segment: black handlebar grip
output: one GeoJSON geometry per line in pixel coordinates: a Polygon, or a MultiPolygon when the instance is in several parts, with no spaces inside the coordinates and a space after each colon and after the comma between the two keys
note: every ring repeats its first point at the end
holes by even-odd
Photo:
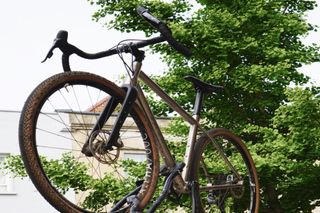
{"type": "Polygon", "coordinates": [[[149,12],[146,8],[139,6],[137,9],[138,14],[141,16],[153,26],[156,28],[160,27],[159,26],[162,22],[162,21],[158,19],[149,13],[149,12]]]}
{"type": "Polygon", "coordinates": [[[191,51],[187,48],[181,44],[171,37],[167,37],[167,42],[175,49],[180,53],[186,57],[191,57],[193,55],[192,51],[191,51]]]}
{"type": "Polygon", "coordinates": [[[145,8],[141,6],[138,6],[136,9],[138,14],[141,15],[145,12],[149,11],[145,8]]]}
{"type": "Polygon", "coordinates": [[[166,39],[169,44],[180,53],[187,57],[190,57],[192,54],[192,52],[187,48],[181,44],[176,41],[172,36],[172,34],[170,28],[164,23],[160,20],[155,17],[151,14],[149,12],[146,8],[139,6],[137,9],[138,14],[141,16],[147,21],[161,33],[166,39]]]}
{"type": "Polygon", "coordinates": [[[191,57],[193,53],[187,48],[175,40],[172,35],[171,30],[163,23],[161,23],[158,29],[161,33],[166,39],[167,42],[175,49],[180,53],[186,57],[191,57]]]}
{"type": "Polygon", "coordinates": [[[67,41],[68,37],[68,32],[63,30],[61,30],[57,33],[56,38],[58,40],[62,40],[67,41]]]}

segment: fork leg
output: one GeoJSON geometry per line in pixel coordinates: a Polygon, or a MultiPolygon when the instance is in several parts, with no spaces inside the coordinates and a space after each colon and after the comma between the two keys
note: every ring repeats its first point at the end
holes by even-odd
{"type": "Polygon", "coordinates": [[[137,97],[137,89],[134,87],[129,85],[125,88],[127,91],[127,93],[124,101],[123,101],[121,109],[116,119],[114,126],[113,126],[109,137],[107,143],[103,145],[103,148],[106,150],[110,149],[113,145],[117,146],[117,141],[119,137],[119,133],[122,126],[129,113],[133,103],[134,103],[137,97]]]}
{"type": "Polygon", "coordinates": [[[89,146],[89,139],[90,139],[92,134],[96,131],[102,129],[105,123],[114,111],[119,102],[115,97],[110,97],[110,98],[107,104],[104,108],[97,121],[95,125],[91,131],[90,135],[87,139],[85,143],[82,148],[81,152],[87,156],[89,157],[93,156],[93,154],[90,149],[89,146]]]}

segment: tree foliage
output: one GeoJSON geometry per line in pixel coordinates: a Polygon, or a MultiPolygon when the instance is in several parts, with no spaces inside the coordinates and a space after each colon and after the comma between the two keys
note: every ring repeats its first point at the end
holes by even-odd
{"type": "MultiPolygon", "coordinates": [[[[193,51],[193,57],[187,60],[165,44],[156,45],[151,48],[162,55],[162,59],[168,64],[169,69],[164,75],[153,78],[186,109],[191,110],[195,94],[191,84],[184,81],[183,76],[193,75],[210,83],[224,86],[224,93],[207,96],[202,113],[207,127],[223,127],[228,128],[240,135],[248,146],[255,161],[261,186],[261,205],[260,212],[311,212],[316,206],[320,206],[319,185],[317,180],[320,175],[320,107],[319,88],[306,88],[298,87],[308,82],[308,78],[297,70],[303,65],[319,61],[319,47],[315,45],[306,46],[301,39],[316,27],[306,22],[305,14],[316,6],[313,0],[199,0],[192,2],[185,0],[162,1],[158,0],[88,0],[99,8],[93,17],[96,21],[105,21],[107,26],[124,32],[143,31],[148,36],[155,34],[155,30],[139,17],[135,10],[138,5],[144,6],[170,26],[175,37],[193,51]]],[[[48,161],[48,170],[54,174],[57,185],[61,183],[62,178],[71,180],[58,186],[64,191],[75,187],[71,184],[76,182],[85,187],[95,187],[97,194],[84,205],[94,205],[99,208],[99,198],[106,196],[103,189],[111,185],[122,191],[121,184],[109,183],[117,180],[106,178],[105,184],[96,185],[94,180],[86,175],[85,168],[72,162],[72,158],[65,159],[72,164],[64,164],[77,167],[74,177],[63,177],[63,169],[71,169],[61,167],[58,161],[48,161]]],[[[157,115],[169,115],[172,111],[155,99],[151,102],[157,115]]],[[[21,176],[26,175],[18,158],[12,158],[10,167],[21,176]]],[[[179,118],[168,132],[180,135],[186,131],[179,118]]],[[[138,165],[132,166],[136,163],[129,161],[123,165],[133,177],[139,175],[138,165]]],[[[183,152],[183,142],[169,144],[175,150],[175,154],[183,152]]],[[[161,207],[165,209],[174,204],[168,203],[161,207]]],[[[116,193],[113,197],[117,199],[116,193]]]]}
{"type": "Polygon", "coordinates": [[[320,187],[317,183],[317,178],[320,174],[320,166],[319,162],[320,150],[320,130],[319,126],[320,122],[320,99],[315,97],[312,91],[299,88],[287,90],[288,102],[282,105],[277,109],[269,127],[263,127],[256,125],[251,125],[247,127],[246,131],[251,134],[259,136],[259,142],[251,146],[251,152],[253,153],[257,168],[260,174],[261,188],[263,192],[262,203],[270,208],[274,213],[278,209],[282,209],[283,212],[311,212],[312,209],[320,205],[318,192],[320,187]]]}
{"type": "MultiPolygon", "coordinates": [[[[71,190],[76,193],[87,192],[91,192],[82,202],[81,206],[87,209],[91,209],[95,212],[99,212],[107,204],[115,203],[122,199],[122,196],[136,187],[136,181],[144,178],[143,168],[145,164],[140,163],[129,160],[124,160],[119,163],[127,174],[127,178],[125,181],[117,178],[113,174],[109,175],[105,175],[103,179],[99,178],[95,178],[90,175],[91,171],[87,164],[80,162],[70,153],[66,153],[58,159],[49,159],[41,155],[43,168],[46,174],[51,181],[51,183],[61,194],[65,194],[71,190]]],[[[0,164],[0,170],[17,177],[23,178],[28,177],[20,155],[11,155],[6,158],[5,161],[0,164]]]]}
{"type": "MultiPolygon", "coordinates": [[[[193,6],[190,1],[180,0],[165,1],[129,0],[90,0],[100,8],[94,15],[94,19],[107,21],[108,26],[126,32],[141,30],[150,35],[155,31],[139,18],[135,11],[136,5],[143,5],[168,24],[172,29],[174,36],[193,51],[193,57],[187,60],[166,45],[157,45],[152,48],[161,54],[170,69],[163,75],[156,78],[159,84],[189,110],[194,98],[194,92],[190,84],[183,80],[184,75],[193,75],[210,83],[224,86],[225,90],[222,94],[207,97],[203,111],[203,115],[210,126],[226,127],[240,135],[248,145],[256,161],[262,188],[262,203],[261,212],[310,212],[313,207],[320,204],[311,201],[319,199],[317,183],[319,152],[319,101],[315,96],[319,91],[302,89],[287,89],[294,85],[304,85],[309,79],[297,70],[303,65],[319,61],[319,48],[315,45],[306,46],[301,39],[316,27],[306,22],[306,13],[316,6],[315,1],[305,0],[197,0],[193,6]]],[[[152,100],[155,111],[162,115],[167,115],[171,111],[161,103],[152,100]]]]}
{"type": "MultiPolygon", "coordinates": [[[[54,186],[61,194],[65,194],[69,191],[76,193],[90,193],[85,198],[80,205],[86,209],[90,209],[94,212],[100,212],[106,204],[114,204],[123,198],[123,195],[128,193],[136,188],[136,182],[143,180],[145,173],[145,168],[146,164],[143,162],[138,162],[129,159],[119,162],[127,176],[125,180],[121,180],[115,177],[114,174],[105,175],[103,179],[99,178],[98,179],[91,176],[91,169],[85,163],[77,161],[77,160],[70,152],[62,156],[58,159],[49,159],[41,155],[44,170],[54,186]],[[71,174],[70,171],[74,171],[71,174]]],[[[16,178],[25,178],[28,176],[23,163],[22,159],[20,155],[12,155],[7,157],[4,161],[0,163],[0,171],[11,175],[16,178]]],[[[162,203],[158,210],[177,209],[178,207],[190,210],[191,208],[191,202],[187,195],[179,198],[180,202],[178,203],[172,200],[167,200],[162,203]]],[[[156,194],[150,203],[148,208],[154,203],[162,191],[162,187],[160,186],[155,193],[156,194]]],[[[160,183],[164,183],[165,178],[161,177],[160,183]]],[[[172,146],[176,146],[174,143],[172,146]]]]}

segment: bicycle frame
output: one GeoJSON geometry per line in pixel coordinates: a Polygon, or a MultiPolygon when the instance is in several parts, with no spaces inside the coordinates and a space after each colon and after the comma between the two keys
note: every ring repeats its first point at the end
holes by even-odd
{"type": "MultiPolygon", "coordinates": [[[[196,140],[197,133],[199,128],[202,129],[200,123],[200,117],[198,113],[192,116],[188,113],[175,101],[169,96],[152,80],[141,70],[142,62],[136,62],[134,69],[134,75],[130,82],[132,86],[136,87],[137,91],[137,101],[149,121],[152,128],[154,132],[156,139],[157,145],[163,158],[165,163],[169,170],[175,167],[176,163],[177,163],[171,153],[164,139],[164,137],[156,120],[151,110],[144,94],[138,82],[138,78],[143,82],[154,92],[167,104],[183,118],[183,119],[190,124],[187,145],[184,158],[185,167],[181,175],[177,175],[174,180],[174,185],[176,190],[181,193],[185,193],[189,192],[188,182],[190,179],[190,173],[189,169],[192,161],[192,152],[194,148],[196,140]]],[[[223,153],[222,149],[219,146],[214,140],[212,140],[215,147],[218,151],[226,163],[235,174],[239,177],[241,177],[223,153]]],[[[200,109],[202,97],[196,97],[195,108],[200,109]]]]}
{"type": "MultiPolygon", "coordinates": [[[[189,123],[190,127],[189,132],[187,143],[187,148],[184,161],[186,164],[183,175],[184,181],[189,179],[187,174],[189,174],[188,169],[189,169],[191,152],[193,150],[197,132],[200,118],[196,114],[194,117],[189,114],[182,108],[169,96],[154,82],[142,71],[141,71],[140,75],[140,79],[165,102],[182,117],[185,121],[189,123]]],[[[151,123],[152,127],[155,131],[156,135],[159,145],[165,144],[163,136],[157,123],[153,115],[150,110],[149,106],[147,103],[142,91],[138,91],[139,103],[145,111],[147,116],[150,121],[155,121],[151,123]]],[[[171,168],[175,165],[175,161],[171,154],[169,150],[167,150],[166,146],[162,146],[160,150],[162,150],[162,154],[168,167],[171,168]]]]}
{"type": "MultiPolygon", "coordinates": [[[[175,186],[179,192],[184,192],[188,191],[187,187],[186,182],[189,178],[189,168],[191,160],[191,153],[194,147],[197,132],[199,124],[199,117],[194,118],[191,116],[183,109],[170,97],[154,82],[142,71],[140,71],[140,79],[153,91],[174,110],[178,113],[190,124],[190,128],[184,162],[187,164],[183,171],[183,176],[178,175],[175,179],[175,186]]],[[[168,169],[173,168],[176,164],[176,162],[165,142],[164,137],[148,104],[141,87],[137,83],[138,93],[138,102],[143,110],[151,125],[154,131],[158,147],[168,169]]]]}

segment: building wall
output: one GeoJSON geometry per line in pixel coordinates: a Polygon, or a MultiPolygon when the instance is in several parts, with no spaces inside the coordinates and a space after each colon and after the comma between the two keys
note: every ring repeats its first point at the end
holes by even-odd
{"type": "MultiPolygon", "coordinates": [[[[46,202],[35,188],[29,178],[11,178],[11,184],[9,192],[0,192],[0,212],[9,213],[19,213],[23,212],[38,213],[53,213],[58,212],[46,202]]],[[[20,112],[12,111],[0,111],[0,134],[1,138],[0,145],[0,154],[20,154],[18,139],[18,127],[20,112]]]]}

